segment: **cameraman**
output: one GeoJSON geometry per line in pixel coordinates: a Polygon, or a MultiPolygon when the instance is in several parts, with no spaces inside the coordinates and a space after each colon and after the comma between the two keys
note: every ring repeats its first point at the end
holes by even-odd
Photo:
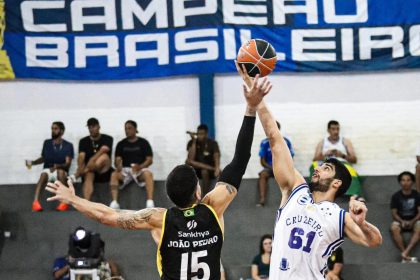
{"type": "Polygon", "coordinates": [[[100,279],[103,280],[121,275],[116,264],[112,260],[106,261],[104,258],[104,246],[105,244],[98,233],[93,233],[87,230],[82,227],[78,227],[70,236],[69,241],[69,252],[67,256],[57,258],[54,263],[53,274],[55,280],[70,280],[70,269],[97,268],[100,279]]]}

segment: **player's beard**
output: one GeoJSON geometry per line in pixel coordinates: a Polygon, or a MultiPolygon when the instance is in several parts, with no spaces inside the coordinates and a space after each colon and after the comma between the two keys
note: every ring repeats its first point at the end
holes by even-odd
{"type": "Polygon", "coordinates": [[[310,191],[313,192],[315,191],[320,192],[327,192],[331,183],[334,179],[335,178],[328,178],[326,179],[319,179],[318,182],[310,182],[309,187],[310,191]]]}

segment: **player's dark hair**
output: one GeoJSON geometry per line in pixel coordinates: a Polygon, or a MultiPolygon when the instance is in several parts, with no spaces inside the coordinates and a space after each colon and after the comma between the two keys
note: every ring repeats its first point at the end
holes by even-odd
{"type": "Polygon", "coordinates": [[[200,130],[206,130],[204,131],[208,132],[208,126],[205,124],[201,124],[197,127],[197,131],[200,130]]]}
{"type": "Polygon", "coordinates": [[[269,234],[265,234],[261,237],[260,242],[260,253],[261,255],[264,254],[264,248],[263,243],[265,239],[269,239],[272,240],[272,235],[269,234]]]}
{"type": "Polygon", "coordinates": [[[408,171],[403,171],[405,172],[400,173],[397,178],[399,183],[401,182],[403,176],[409,176],[412,181],[415,182],[415,175],[412,173],[408,171]]]}
{"type": "Polygon", "coordinates": [[[194,169],[190,165],[183,164],[175,167],[170,173],[167,178],[166,183],[166,188],[167,194],[172,201],[175,205],[181,208],[189,207],[193,203],[195,199],[194,197],[196,189],[198,183],[198,179],[194,169]]]}
{"type": "Polygon", "coordinates": [[[335,166],[335,174],[334,179],[336,179],[341,180],[342,184],[338,189],[335,196],[336,198],[341,196],[346,193],[349,188],[351,184],[352,180],[351,174],[342,162],[335,158],[327,158],[324,163],[329,163],[335,166]]]}
{"type": "Polygon", "coordinates": [[[60,130],[64,132],[65,130],[65,126],[63,122],[60,121],[56,121],[51,124],[56,125],[60,128],[60,130]]]}
{"type": "Polygon", "coordinates": [[[339,125],[339,122],[335,120],[330,120],[328,123],[327,127],[329,130],[331,126],[335,125],[339,125]]]}

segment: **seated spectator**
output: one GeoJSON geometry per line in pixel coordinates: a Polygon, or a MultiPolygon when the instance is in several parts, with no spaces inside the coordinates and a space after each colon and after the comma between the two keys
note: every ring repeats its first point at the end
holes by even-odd
{"type": "Polygon", "coordinates": [[[117,144],[115,154],[115,166],[116,170],[112,173],[110,182],[111,188],[112,201],[110,207],[115,209],[119,209],[118,196],[119,188],[122,189],[133,181],[140,187],[146,187],[147,198],[146,205],[147,208],[154,207],[153,195],[154,187],[153,173],[148,168],[153,162],[153,156],[152,149],[149,143],[146,139],[137,136],[137,124],[135,121],[129,120],[125,124],[125,130],[126,138],[122,140],[117,144]]]}
{"type": "Polygon", "coordinates": [[[416,167],[416,184],[417,192],[419,192],[420,194],[420,146],[419,144],[416,154],[416,158],[417,162],[416,167]]]}
{"type": "MultiPolygon", "coordinates": [[[[269,142],[267,138],[261,141],[259,155],[261,164],[264,169],[259,173],[258,185],[259,191],[259,203],[256,205],[260,207],[265,205],[266,192],[268,180],[269,178],[274,177],[272,166],[272,155],[269,142]]],[[[288,147],[293,159],[295,153],[294,152],[291,141],[287,137],[283,137],[288,147]]],[[[279,122],[276,122],[280,131],[281,127],[279,122]]]]}
{"type": "Polygon", "coordinates": [[[199,179],[202,179],[203,182],[202,187],[202,196],[204,197],[206,193],[210,191],[211,180],[219,176],[220,172],[220,152],[218,144],[215,140],[208,138],[208,128],[206,124],[202,124],[198,126],[196,133],[192,132],[187,132],[191,138],[187,145],[188,155],[186,162],[186,164],[190,165],[194,168],[199,179]]]}
{"type": "Polygon", "coordinates": [[[391,228],[392,237],[401,253],[402,262],[417,262],[417,258],[410,256],[410,252],[416,245],[420,236],[420,195],[413,187],[415,180],[415,176],[411,172],[405,171],[398,175],[398,181],[401,187],[401,190],[397,192],[392,196],[391,203],[391,209],[393,220],[391,228]],[[401,233],[403,231],[405,231],[413,233],[407,246],[405,246],[403,237],[401,233]]]}
{"type": "Polygon", "coordinates": [[[357,173],[351,164],[355,164],[357,162],[357,158],[352,144],[350,140],[346,138],[340,136],[340,126],[338,122],[334,120],[328,122],[327,130],[329,135],[319,142],[316,149],[312,164],[310,168],[310,177],[313,175],[314,169],[318,166],[319,162],[324,161],[328,157],[333,157],[338,159],[343,162],[346,167],[349,171],[352,177],[352,182],[346,194],[350,196],[353,195],[362,195],[361,184],[357,173]]]}
{"type": "Polygon", "coordinates": [[[79,141],[79,153],[77,161],[78,165],[76,173],[70,177],[74,181],[79,177],[83,177],[83,195],[85,199],[90,200],[93,193],[95,177],[105,176],[109,182],[111,167],[111,158],[113,142],[113,138],[105,134],[101,134],[99,122],[96,118],[91,118],[87,121],[87,125],[90,135],[83,138],[79,141]]]}
{"type": "MultiPolygon", "coordinates": [[[[67,173],[71,165],[72,160],[74,156],[73,144],[67,141],[62,138],[65,130],[64,124],[60,121],[52,122],[51,131],[51,139],[44,140],[41,156],[37,159],[33,161],[31,160],[26,160],[26,165],[29,170],[34,165],[43,164],[43,169],[40,175],[40,177],[36,186],[34,200],[32,204],[32,211],[42,211],[43,209],[39,201],[39,197],[40,193],[48,182],[52,182],[58,180],[65,184],[66,184],[67,173]]],[[[60,203],[56,209],[59,211],[66,211],[68,208],[68,204],[60,203]]]]}
{"type": "Polygon", "coordinates": [[[70,280],[70,266],[68,262],[68,256],[62,256],[64,257],[59,257],[55,259],[53,269],[53,276],[55,280],[70,280]]]}
{"type": "Polygon", "coordinates": [[[326,276],[326,280],[343,280],[341,277],[341,272],[343,268],[344,259],[342,247],[338,247],[331,255],[328,259],[327,263],[328,271],[326,276]]]}
{"type": "Polygon", "coordinates": [[[272,246],[272,236],[268,234],[261,236],[260,245],[260,253],[254,257],[251,268],[251,272],[252,278],[253,280],[268,279],[269,279],[270,261],[272,246]]]}

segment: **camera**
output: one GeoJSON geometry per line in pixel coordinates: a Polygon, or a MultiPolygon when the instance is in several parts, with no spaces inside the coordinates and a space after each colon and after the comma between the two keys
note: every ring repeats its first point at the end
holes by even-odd
{"type": "Polygon", "coordinates": [[[69,262],[70,268],[77,269],[81,269],[98,268],[104,259],[104,243],[100,237],[100,233],[95,233],[85,229],[83,227],[79,227],[70,235],[69,242],[69,262]]]}

